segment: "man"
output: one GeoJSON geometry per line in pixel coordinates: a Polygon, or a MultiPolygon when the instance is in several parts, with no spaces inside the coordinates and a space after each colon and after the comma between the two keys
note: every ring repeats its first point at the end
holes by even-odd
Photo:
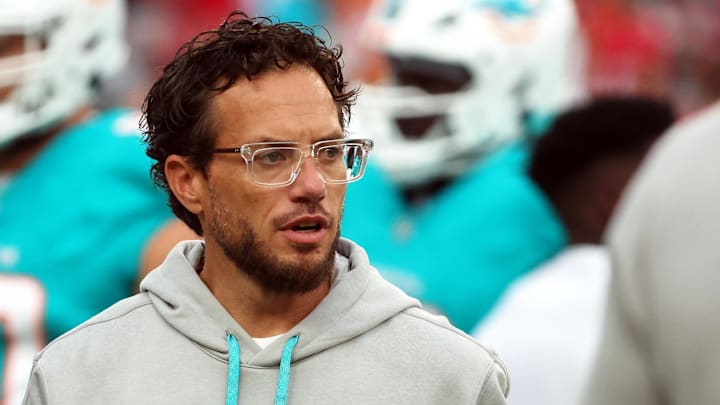
{"type": "Polygon", "coordinates": [[[667,102],[638,96],[604,96],[569,110],[558,116],[548,133],[536,142],[530,159],[529,176],[547,196],[565,227],[569,240],[569,246],[537,269],[514,282],[474,335],[480,342],[493,342],[513,372],[514,387],[510,400],[515,405],[533,404],[576,405],[587,380],[602,326],[602,315],[610,272],[609,257],[601,244],[606,225],[625,186],[651,146],[675,120],[673,110],[667,102]],[[554,364],[551,373],[544,373],[550,363],[554,364]]]}
{"type": "Polygon", "coordinates": [[[120,299],[135,292],[139,276],[159,264],[176,241],[192,237],[193,233],[172,216],[162,192],[154,187],[148,174],[151,161],[142,155],[142,141],[137,126],[139,114],[124,110],[96,111],[92,106],[99,85],[122,67],[127,51],[124,39],[124,2],[117,0],[88,2],[84,0],[0,0],[0,404],[17,405],[21,402],[34,355],[48,342],[120,299]]]}
{"type": "Polygon", "coordinates": [[[201,403],[280,404],[432,404],[504,404],[509,382],[504,367],[495,356],[441,318],[420,310],[419,303],[379,277],[361,248],[338,235],[346,184],[361,178],[372,144],[370,140],[344,138],[344,129],[356,91],[346,89],[337,48],[329,48],[305,26],[274,23],[235,12],[216,30],[203,33],[184,46],[149,92],[144,107],[149,155],[158,160],[153,169],[156,181],[167,188],[173,211],[205,240],[181,243],[141,284],[141,294],[121,302],[52,343],[36,357],[25,404],[132,403],[201,403]]]}
{"type": "Polygon", "coordinates": [[[583,404],[628,404],[639,405],[716,404],[720,397],[717,343],[720,339],[720,329],[716,326],[720,313],[717,286],[720,281],[720,233],[720,196],[719,179],[720,167],[717,155],[720,145],[720,105],[716,104],[703,112],[676,125],[656,146],[631,183],[609,228],[608,238],[613,268],[605,315],[604,330],[595,366],[583,404]]]}
{"type": "Polygon", "coordinates": [[[529,140],[546,129],[546,122],[581,94],[576,66],[580,58],[573,43],[579,35],[572,1],[407,0],[377,2],[362,38],[386,58],[389,69],[388,81],[365,86],[357,106],[354,132],[372,137],[376,144],[375,164],[369,164],[365,181],[349,190],[342,233],[365,247],[383,276],[423,302],[424,306],[447,316],[458,327],[469,332],[488,313],[509,283],[558,251],[566,242],[562,227],[543,195],[526,175],[529,140]]]}

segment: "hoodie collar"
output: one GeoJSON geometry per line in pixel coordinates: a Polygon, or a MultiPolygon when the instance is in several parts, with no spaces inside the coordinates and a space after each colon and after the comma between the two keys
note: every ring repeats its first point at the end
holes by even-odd
{"type": "Polygon", "coordinates": [[[277,366],[280,362],[282,348],[288,337],[299,336],[298,343],[294,350],[293,360],[299,360],[349,340],[373,328],[399,312],[411,307],[419,306],[418,301],[409,297],[397,288],[385,281],[370,265],[365,251],[350,240],[341,238],[336,255],[336,276],[329,293],[308,316],[275,342],[262,350],[222,306],[199,277],[197,270],[204,251],[204,241],[185,241],[178,244],[170,253],[163,264],[148,275],[141,284],[141,291],[148,294],[152,303],[163,319],[188,338],[215,356],[227,360],[228,356],[227,333],[234,335],[242,348],[241,363],[262,366],[277,366]]]}

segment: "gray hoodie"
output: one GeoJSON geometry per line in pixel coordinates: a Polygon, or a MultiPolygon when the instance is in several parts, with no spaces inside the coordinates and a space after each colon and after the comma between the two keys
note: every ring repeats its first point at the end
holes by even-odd
{"type": "Polygon", "coordinates": [[[366,252],[344,238],[340,243],[336,263],[337,274],[329,294],[304,320],[264,349],[260,348],[215,298],[198,276],[197,269],[205,247],[201,241],[185,241],[176,246],[162,265],[147,276],[141,286],[142,293],[118,303],[52,342],[36,358],[24,404],[266,404],[279,403],[302,404],[505,404],[509,383],[506,370],[496,356],[441,318],[423,311],[417,302],[383,279],[369,264],[366,252]]]}
{"type": "Polygon", "coordinates": [[[608,234],[613,270],[604,323],[604,332],[594,370],[585,394],[584,405],[716,405],[720,403],[720,299],[718,289],[720,282],[720,157],[720,102],[676,124],[656,145],[631,183],[614,217],[608,234]]]}

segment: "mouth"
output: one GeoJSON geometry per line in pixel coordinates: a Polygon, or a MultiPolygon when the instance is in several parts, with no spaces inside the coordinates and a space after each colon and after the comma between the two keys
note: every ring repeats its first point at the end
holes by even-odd
{"type": "Polygon", "coordinates": [[[317,244],[322,241],[331,223],[327,217],[315,215],[308,215],[295,218],[283,225],[280,230],[291,243],[300,245],[317,244]]]}
{"type": "Polygon", "coordinates": [[[301,232],[314,232],[320,230],[322,227],[319,223],[315,222],[306,222],[308,223],[303,223],[295,225],[290,228],[292,231],[301,232]]]}
{"type": "Polygon", "coordinates": [[[281,230],[286,231],[288,230],[300,232],[311,232],[320,230],[329,226],[329,221],[327,217],[320,215],[304,215],[293,219],[281,226],[281,230]]]}

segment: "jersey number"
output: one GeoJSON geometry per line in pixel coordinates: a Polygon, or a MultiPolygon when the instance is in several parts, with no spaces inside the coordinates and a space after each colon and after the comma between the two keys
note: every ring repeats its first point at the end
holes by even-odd
{"type": "Polygon", "coordinates": [[[0,323],[4,332],[5,347],[4,360],[2,372],[2,391],[0,391],[0,405],[20,405],[31,369],[33,356],[45,346],[46,340],[43,323],[46,299],[45,290],[35,279],[23,276],[0,274],[0,323]]]}

